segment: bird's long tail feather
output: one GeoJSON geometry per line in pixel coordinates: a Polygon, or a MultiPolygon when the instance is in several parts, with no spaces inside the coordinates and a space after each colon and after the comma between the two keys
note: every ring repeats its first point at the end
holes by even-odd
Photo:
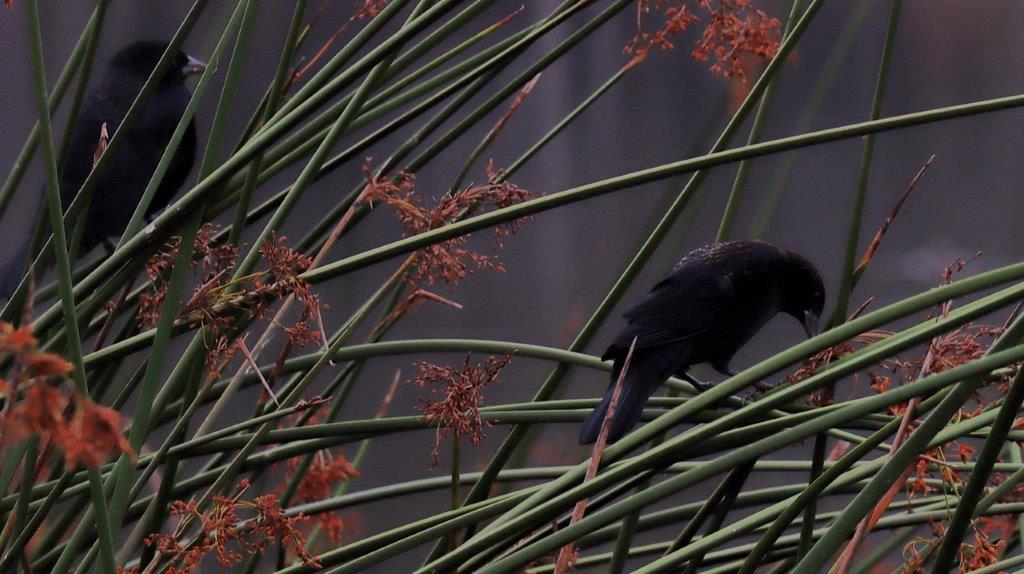
{"type": "MultiPolygon", "coordinates": [[[[638,353],[627,371],[618,403],[611,421],[608,438],[609,443],[616,441],[636,426],[640,419],[647,401],[654,392],[668,377],[672,371],[665,363],[665,357],[656,355],[638,353]]],[[[612,377],[612,382],[600,404],[589,414],[584,423],[579,436],[579,443],[584,445],[594,443],[597,439],[611,402],[615,381],[618,375],[618,364],[612,377]]]]}

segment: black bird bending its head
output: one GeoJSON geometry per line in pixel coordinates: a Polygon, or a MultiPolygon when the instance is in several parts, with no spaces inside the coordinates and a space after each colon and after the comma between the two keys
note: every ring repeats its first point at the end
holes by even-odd
{"type": "Polygon", "coordinates": [[[611,423],[609,441],[617,440],[636,425],[650,396],[669,376],[676,375],[695,382],[686,372],[693,364],[708,363],[721,374],[732,375],[729,364],[733,355],[777,313],[784,312],[800,321],[809,337],[815,335],[824,303],[824,287],[817,269],[802,256],[761,241],[735,241],[705,246],[695,250],[682,259],[671,274],[654,286],[650,293],[627,309],[624,314],[627,324],[601,358],[614,360],[611,384],[603,400],[585,421],[578,440],[583,445],[596,441],[611,400],[613,388],[632,342],[636,339],[635,349],[611,423]]]}
{"type": "MultiPolygon", "coordinates": [[[[133,129],[124,136],[124,141],[116,148],[92,195],[79,250],[84,255],[108,237],[117,236],[123,232],[143,193],[186,108],[191,95],[184,84],[185,78],[206,69],[201,62],[179,51],[142,109],[133,129]]],[[[65,166],[61,175],[60,190],[63,207],[68,207],[89,175],[103,124],[112,138],[144,84],[169,45],[165,42],[136,42],[122,49],[107,62],[102,80],[86,95],[81,112],[75,122],[65,166]]],[[[162,209],[179,189],[192,168],[196,151],[195,125],[192,121],[147,210],[147,216],[162,209]]],[[[0,269],[0,297],[10,297],[25,273],[30,239],[26,238],[15,258],[0,269]]]]}
{"type": "MultiPolygon", "coordinates": [[[[157,41],[138,41],[120,50],[108,63],[109,70],[116,70],[121,73],[136,76],[144,82],[153,71],[168,46],[167,42],[157,41]]],[[[164,74],[162,80],[165,85],[181,85],[189,76],[203,72],[207,65],[179,50],[164,74]]]]}

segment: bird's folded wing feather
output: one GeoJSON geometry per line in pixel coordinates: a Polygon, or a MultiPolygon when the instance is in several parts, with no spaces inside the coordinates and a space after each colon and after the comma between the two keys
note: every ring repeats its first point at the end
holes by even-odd
{"type": "Polygon", "coordinates": [[[605,356],[613,355],[616,348],[627,348],[636,337],[636,349],[642,349],[683,341],[708,331],[723,308],[728,305],[732,295],[732,284],[728,277],[702,270],[689,269],[686,273],[676,272],[657,284],[646,296],[629,307],[622,316],[629,322],[609,349],[605,356]]]}

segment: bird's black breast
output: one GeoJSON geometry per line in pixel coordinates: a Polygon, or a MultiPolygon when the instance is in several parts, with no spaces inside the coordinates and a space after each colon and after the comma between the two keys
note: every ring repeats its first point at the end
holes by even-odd
{"type": "MultiPolygon", "coordinates": [[[[142,109],[135,125],[114,150],[91,198],[83,245],[86,249],[106,237],[121,234],[139,202],[183,114],[190,95],[183,85],[159,85],[142,109]]],[[[76,123],[61,184],[62,200],[66,208],[84,183],[92,168],[93,156],[100,138],[101,128],[105,123],[109,136],[113,138],[141,88],[144,78],[127,77],[123,74],[111,73],[90,94],[76,123]]],[[[151,214],[166,205],[191,171],[195,156],[196,140],[194,124],[190,125],[147,211],[151,214]]]]}

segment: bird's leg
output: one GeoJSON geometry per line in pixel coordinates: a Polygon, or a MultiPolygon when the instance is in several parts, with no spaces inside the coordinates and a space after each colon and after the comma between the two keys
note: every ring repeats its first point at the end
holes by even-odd
{"type": "Polygon", "coordinates": [[[701,381],[692,376],[688,371],[684,371],[679,375],[685,380],[690,383],[696,388],[699,393],[704,392],[713,387],[715,383],[701,381]]]}
{"type": "MultiPolygon", "coordinates": [[[[758,394],[765,393],[773,389],[775,387],[763,379],[756,382],[753,386],[755,390],[758,394]]],[[[728,376],[733,378],[737,374],[727,367],[719,371],[728,376]]]]}
{"type": "Polygon", "coordinates": [[[109,238],[104,238],[102,243],[108,255],[112,254],[116,249],[116,244],[109,238]]]}

